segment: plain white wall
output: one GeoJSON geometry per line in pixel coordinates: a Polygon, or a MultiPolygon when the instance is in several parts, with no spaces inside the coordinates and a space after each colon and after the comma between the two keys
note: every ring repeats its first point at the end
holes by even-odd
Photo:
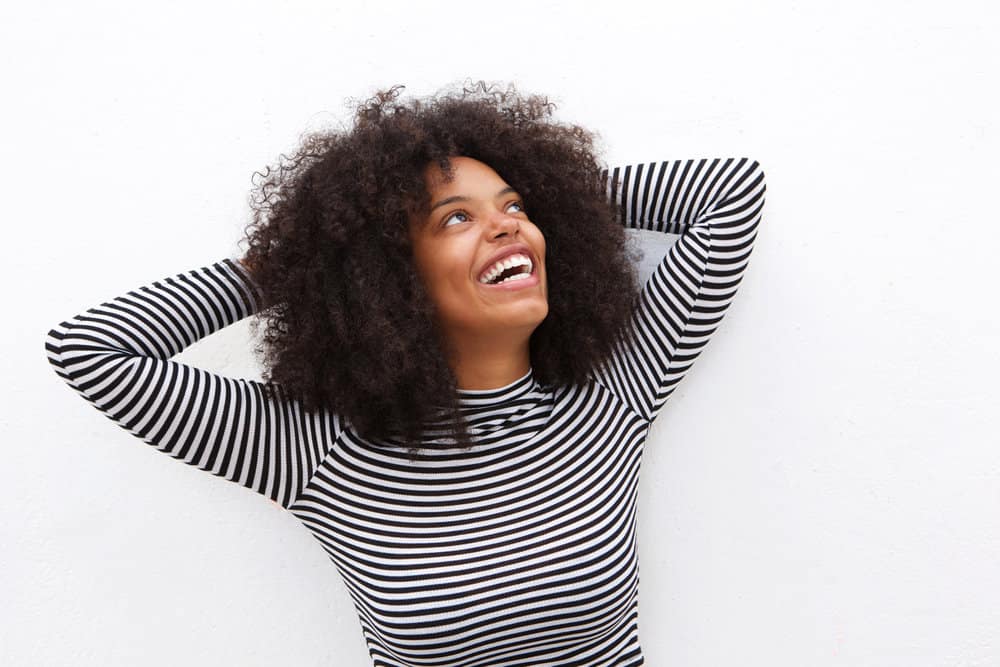
{"type": "MultiPolygon", "coordinates": [[[[4,291],[0,572],[0,662],[5,665],[370,665],[353,608],[331,562],[295,518],[253,493],[164,456],[106,419],[57,379],[44,358],[44,335],[55,323],[140,285],[233,255],[247,217],[251,174],[294,147],[301,132],[347,119],[345,101],[400,82],[419,95],[467,77],[517,82],[525,91],[549,93],[559,106],[558,117],[599,130],[609,163],[747,155],[760,161],[769,180],[764,220],[750,268],[727,320],[653,427],[642,472],[640,631],[648,665],[986,666],[1000,664],[1000,461],[996,286],[998,159],[998,9],[989,2],[677,2],[679,3],[401,2],[22,3],[0,23],[4,213],[2,264],[4,291]]],[[[245,320],[194,346],[181,359],[221,373],[258,378],[245,320]]],[[[649,267],[671,239],[646,237],[649,267]]]]}

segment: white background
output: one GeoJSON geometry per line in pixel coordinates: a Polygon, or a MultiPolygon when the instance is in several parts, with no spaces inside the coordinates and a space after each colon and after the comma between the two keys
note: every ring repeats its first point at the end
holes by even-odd
{"type": "MultiPolygon", "coordinates": [[[[302,132],[349,120],[346,102],[400,82],[418,96],[467,78],[505,81],[552,96],[558,117],[599,131],[608,163],[729,156],[759,159],[768,179],[767,205],[751,265],[725,323],[654,425],[642,471],[640,635],[649,666],[983,666],[1000,664],[1000,409],[997,296],[999,20],[993,2],[681,2],[657,4],[618,0],[598,4],[523,2],[21,3],[0,21],[3,217],[3,464],[0,468],[0,663],[7,665],[370,665],[353,608],[333,566],[297,520],[260,496],[166,457],[103,417],[54,375],[44,356],[44,335],[54,324],[141,285],[234,255],[246,220],[251,174],[294,148],[302,132]]],[[[185,351],[183,360],[230,375],[257,376],[246,319],[185,351]]],[[[647,267],[667,246],[647,237],[647,267]]]]}

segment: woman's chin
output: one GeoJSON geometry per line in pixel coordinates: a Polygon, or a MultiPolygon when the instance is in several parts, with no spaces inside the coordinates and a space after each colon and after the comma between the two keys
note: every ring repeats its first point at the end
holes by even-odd
{"type": "MultiPolygon", "coordinates": [[[[521,327],[530,326],[534,328],[540,325],[546,318],[548,314],[548,306],[547,302],[543,300],[539,300],[537,304],[530,304],[531,307],[526,307],[522,309],[517,314],[512,314],[509,320],[512,326],[516,326],[521,327]]],[[[528,304],[523,305],[528,306],[528,304]]]]}

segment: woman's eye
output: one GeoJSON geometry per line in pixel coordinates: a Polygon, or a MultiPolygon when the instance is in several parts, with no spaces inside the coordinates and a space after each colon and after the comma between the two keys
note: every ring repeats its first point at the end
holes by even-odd
{"type": "MultiPolygon", "coordinates": [[[[442,227],[452,226],[449,224],[452,220],[460,217],[459,222],[465,222],[470,218],[465,212],[457,211],[444,219],[442,223],[442,227]]],[[[513,207],[517,207],[516,212],[524,213],[524,207],[522,203],[514,201],[507,205],[508,212],[513,207]]]]}
{"type": "Polygon", "coordinates": [[[463,212],[455,212],[444,220],[443,226],[449,226],[448,222],[454,218],[461,216],[467,219],[469,217],[463,212]]]}

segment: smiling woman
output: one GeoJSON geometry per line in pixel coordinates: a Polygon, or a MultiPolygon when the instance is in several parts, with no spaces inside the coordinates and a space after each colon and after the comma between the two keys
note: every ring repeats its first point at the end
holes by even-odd
{"type": "Polygon", "coordinates": [[[455,96],[396,105],[394,88],[360,108],[353,131],[307,139],[293,163],[263,182],[248,254],[154,282],[56,325],[45,338],[48,358],[58,375],[106,416],[160,451],[267,496],[297,517],[328,553],[349,588],[375,666],[643,665],[637,626],[636,494],[640,461],[649,427],[725,315],[745,271],[764,203],[765,181],[759,163],[745,158],[679,160],[601,169],[586,130],[553,122],[545,99],[480,88],[455,96]],[[268,319],[269,383],[224,377],[169,360],[193,342],[253,313],[268,319]],[[681,234],[640,292],[625,244],[626,226],[681,234]]]}
{"type": "Polygon", "coordinates": [[[435,304],[435,314],[443,338],[442,345],[461,389],[489,389],[510,384],[530,370],[530,337],[548,314],[544,235],[530,220],[520,196],[488,165],[469,157],[454,157],[448,161],[453,169],[450,180],[436,164],[427,168],[428,191],[436,202],[425,215],[413,215],[410,228],[414,260],[431,301],[435,304]]]}
{"type": "Polygon", "coordinates": [[[252,267],[253,283],[261,292],[267,390],[277,399],[277,387],[311,410],[328,408],[350,420],[358,431],[392,446],[420,449],[430,423],[448,422],[447,437],[467,448],[473,441],[457,390],[502,387],[531,369],[542,384],[552,386],[585,383],[594,367],[609,357],[636,304],[638,292],[634,252],[609,200],[590,132],[554,121],[548,99],[482,84],[424,99],[401,100],[399,86],[379,93],[358,107],[351,131],[308,135],[295,155],[259,182],[245,263],[252,267]],[[486,289],[477,281],[487,259],[517,243],[538,266],[539,285],[507,283],[486,289]]]}

